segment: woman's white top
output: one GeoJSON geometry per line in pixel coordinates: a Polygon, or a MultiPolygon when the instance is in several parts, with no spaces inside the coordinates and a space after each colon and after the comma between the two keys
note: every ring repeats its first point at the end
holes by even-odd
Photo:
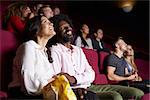
{"type": "Polygon", "coordinates": [[[50,80],[55,74],[54,70],[51,65],[52,64],[48,61],[48,57],[46,52],[46,48],[41,49],[43,48],[31,39],[30,41],[26,42],[19,47],[16,53],[16,55],[14,59],[13,66],[13,80],[9,85],[9,87],[13,87],[20,86],[23,88],[24,86],[26,90],[29,94],[36,94],[40,93],[41,89],[46,85],[48,84],[48,80],[50,80]]]}
{"type": "Polygon", "coordinates": [[[89,38],[85,39],[86,43],[87,41],[88,46],[84,46],[83,44],[80,36],[78,36],[75,42],[75,45],[79,47],[83,47],[89,49],[93,49],[92,42],[93,41],[89,38]]]}

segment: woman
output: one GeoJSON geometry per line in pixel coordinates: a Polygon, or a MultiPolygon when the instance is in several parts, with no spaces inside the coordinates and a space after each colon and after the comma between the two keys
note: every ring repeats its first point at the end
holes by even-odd
{"type": "Polygon", "coordinates": [[[137,67],[134,61],[134,51],[131,45],[127,45],[127,50],[124,54],[124,56],[128,66],[127,67],[126,74],[129,75],[133,74],[137,74],[134,80],[133,79],[131,83],[130,81],[128,85],[130,85],[130,86],[138,88],[144,91],[144,93],[149,93],[150,91],[150,86],[149,88],[150,82],[150,80],[142,80],[142,78],[136,73],[138,72],[138,71],[137,67]]]}
{"type": "MultiPolygon", "coordinates": [[[[130,73],[130,75],[134,73],[137,73],[138,71],[137,67],[134,61],[134,51],[131,45],[127,45],[127,50],[124,54],[124,56],[128,66],[127,69],[126,74],[129,75],[130,73]]],[[[142,81],[142,79],[139,75],[138,77],[136,77],[135,81],[142,81]]]]}
{"type": "Polygon", "coordinates": [[[21,42],[22,44],[22,39],[24,39],[24,34],[22,32],[24,31],[25,25],[28,19],[30,19],[34,17],[33,13],[31,13],[31,11],[29,7],[26,3],[20,2],[17,2],[13,3],[8,6],[6,15],[4,20],[3,27],[3,28],[12,33],[13,33],[17,40],[19,44],[18,44],[19,46],[21,42]]]}
{"type": "Polygon", "coordinates": [[[79,47],[83,47],[89,49],[93,49],[92,42],[90,38],[88,37],[89,33],[89,29],[88,25],[84,24],[82,24],[80,31],[81,32],[75,41],[75,45],[79,47]]]}
{"type": "Polygon", "coordinates": [[[15,56],[13,66],[13,81],[9,84],[10,92],[11,94],[12,92],[14,97],[15,96],[19,98],[18,96],[19,96],[23,97],[20,95],[23,90],[23,93],[26,93],[30,95],[36,95],[41,94],[41,91],[43,87],[47,85],[55,74],[53,68],[50,68],[53,61],[50,54],[50,52],[49,50],[49,54],[47,54],[48,50],[46,47],[46,45],[49,39],[53,37],[56,34],[54,30],[53,24],[44,16],[38,16],[30,20],[30,26],[29,24],[25,32],[28,32],[30,37],[30,40],[22,44],[18,49],[15,56]],[[21,92],[20,92],[16,92],[16,90],[20,91],[21,89],[21,92]]]}

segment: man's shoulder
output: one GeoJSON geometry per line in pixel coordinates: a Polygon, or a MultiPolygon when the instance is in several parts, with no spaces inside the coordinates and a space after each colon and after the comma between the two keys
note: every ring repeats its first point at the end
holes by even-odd
{"type": "Polygon", "coordinates": [[[110,54],[108,57],[116,58],[115,54],[110,54]]]}
{"type": "Polygon", "coordinates": [[[93,38],[91,38],[92,42],[97,42],[97,40],[93,38]]]}
{"type": "Polygon", "coordinates": [[[80,49],[82,48],[75,45],[70,45],[74,48],[72,49],[80,49]]]}
{"type": "Polygon", "coordinates": [[[108,57],[109,61],[110,59],[114,60],[117,60],[119,58],[114,54],[110,54],[108,57]]]}

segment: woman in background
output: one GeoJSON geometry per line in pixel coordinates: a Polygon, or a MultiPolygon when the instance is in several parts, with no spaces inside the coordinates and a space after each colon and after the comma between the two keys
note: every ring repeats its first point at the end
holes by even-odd
{"type": "MultiPolygon", "coordinates": [[[[134,61],[134,51],[131,45],[127,45],[127,50],[124,54],[124,56],[128,66],[127,67],[126,75],[127,73],[128,75],[131,74],[139,72],[138,71],[137,67],[134,61]]],[[[139,75],[138,77],[136,77],[135,81],[142,81],[142,79],[139,75]]]]}
{"type": "Polygon", "coordinates": [[[82,24],[80,30],[81,33],[79,35],[75,41],[75,45],[79,47],[83,47],[89,49],[93,49],[92,42],[90,38],[88,37],[89,33],[89,28],[87,24],[82,24]]]}
{"type": "Polygon", "coordinates": [[[138,70],[134,60],[134,51],[131,45],[127,45],[127,49],[125,53],[124,54],[125,59],[127,63],[127,68],[126,73],[127,75],[131,75],[136,73],[137,75],[134,80],[131,81],[133,82],[129,82],[129,84],[130,86],[138,88],[144,91],[144,93],[149,93],[150,91],[150,80],[142,80],[142,79],[138,74],[138,70]]]}
{"type": "Polygon", "coordinates": [[[31,13],[31,11],[29,7],[26,3],[22,2],[17,2],[10,4],[7,9],[7,14],[6,12],[5,18],[3,24],[3,28],[12,33],[13,33],[16,38],[16,39],[18,43],[19,46],[22,42],[23,42],[25,34],[23,34],[23,33],[25,26],[26,23],[28,19],[30,19],[34,17],[33,13],[31,13]]]}

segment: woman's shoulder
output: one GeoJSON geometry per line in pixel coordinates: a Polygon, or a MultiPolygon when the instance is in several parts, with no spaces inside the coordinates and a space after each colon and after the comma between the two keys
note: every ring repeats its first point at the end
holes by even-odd
{"type": "Polygon", "coordinates": [[[81,40],[81,37],[79,36],[77,36],[76,40],[81,40]]]}
{"type": "Polygon", "coordinates": [[[32,49],[36,46],[33,45],[37,44],[32,40],[30,40],[28,41],[23,43],[17,48],[20,49],[32,49]]]}
{"type": "Polygon", "coordinates": [[[86,38],[87,41],[92,41],[92,39],[90,38],[86,38]]]}
{"type": "Polygon", "coordinates": [[[20,20],[22,19],[18,16],[11,16],[10,19],[11,21],[20,20]]]}

